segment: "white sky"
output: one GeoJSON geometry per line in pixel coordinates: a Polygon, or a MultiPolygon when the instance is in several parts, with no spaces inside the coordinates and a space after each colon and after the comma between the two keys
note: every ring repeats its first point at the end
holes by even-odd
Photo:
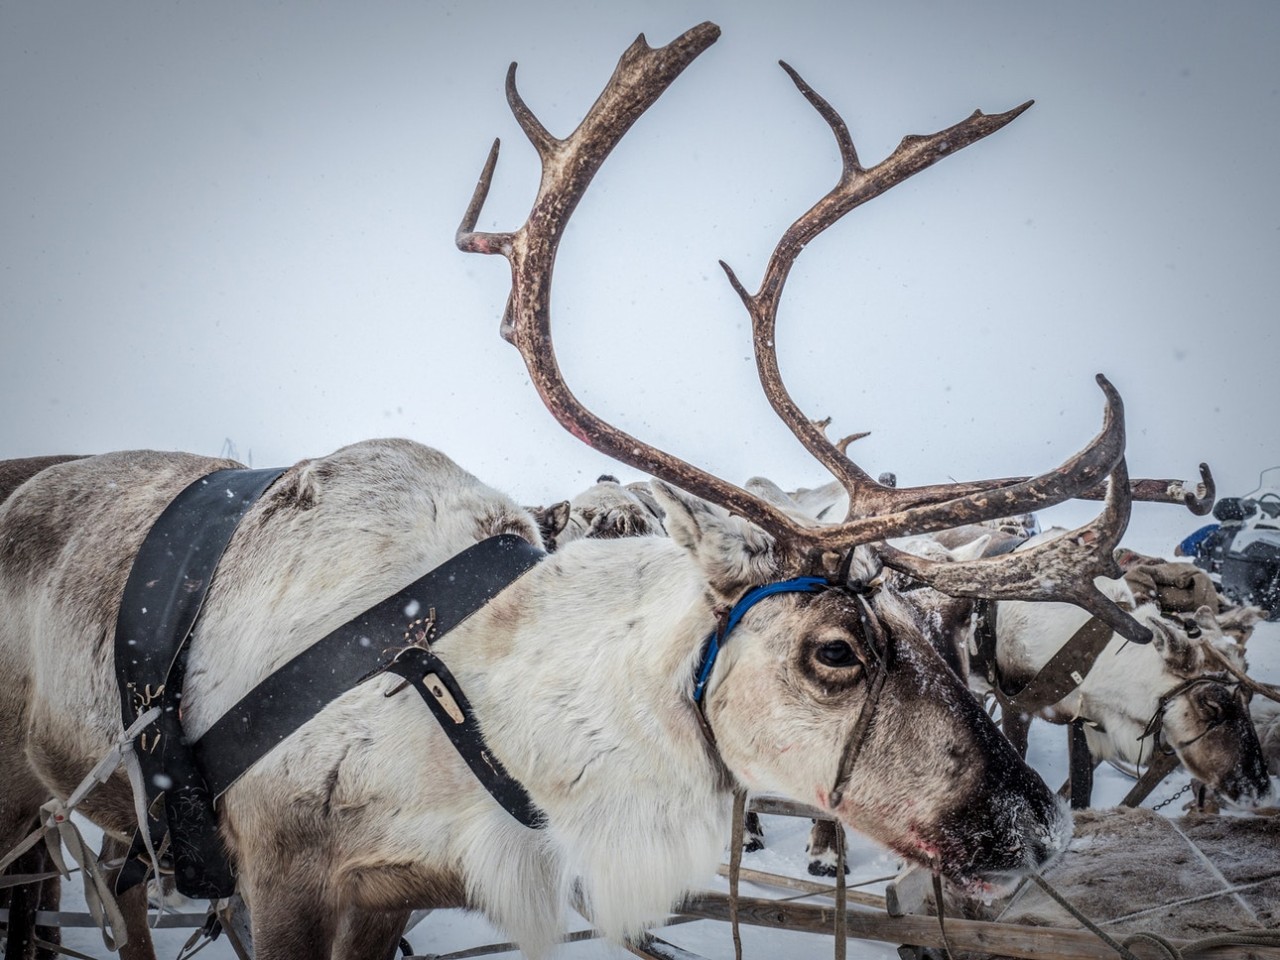
{"type": "MultiPolygon", "coordinates": [[[[44,3],[3,1],[0,16],[0,457],[144,447],[218,453],[227,437],[257,466],[291,462],[368,436],[405,435],[438,446],[479,476],[528,503],[570,496],[613,466],[561,430],[540,405],[516,352],[497,335],[508,276],[505,261],[457,253],[452,239],[492,136],[505,144],[482,228],[515,229],[537,187],[536,159],[506,109],[501,82],[513,58],[525,98],[554,134],[572,130],[637,31],[658,45],[705,18],[725,32],[634,129],[606,164],[571,225],[557,268],[556,325],[561,362],[576,394],[610,420],[738,483],[759,472],[796,486],[827,479],[771,414],[756,384],[745,314],[715,263],[725,258],[752,289],[780,231],[833,183],[839,167],[831,135],[774,62],[785,58],[845,115],[866,164],[883,158],[904,134],[933,132],[980,108],[993,113],[1034,97],[1038,104],[1011,126],[856,211],[807,250],[791,279],[778,333],[781,362],[793,394],[811,416],[834,416],[833,435],[872,429],[856,453],[871,473],[893,468],[905,484],[1037,472],[1059,462],[1096,432],[1102,405],[1092,374],[1105,371],[1126,397],[1134,475],[1192,477],[1207,459],[1228,494],[1253,489],[1259,469],[1280,462],[1276,369],[1280,194],[1275,171],[1280,139],[1280,5],[1180,3],[676,3],[44,3]]],[[[1150,505],[1136,515],[1190,531],[1196,519],[1150,505]]]]}

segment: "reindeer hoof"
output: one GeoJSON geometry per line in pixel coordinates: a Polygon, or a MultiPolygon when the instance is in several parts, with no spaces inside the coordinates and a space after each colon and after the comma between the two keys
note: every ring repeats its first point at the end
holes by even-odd
{"type": "MultiPolygon", "coordinates": [[[[809,861],[808,872],[813,876],[834,878],[837,874],[837,867],[834,859],[828,861],[824,859],[813,859],[809,861]]],[[[846,864],[843,873],[848,876],[849,869],[846,864]]]]}
{"type": "Polygon", "coordinates": [[[743,850],[747,853],[751,853],[763,850],[765,846],[763,838],[755,836],[749,836],[744,839],[743,850]]]}

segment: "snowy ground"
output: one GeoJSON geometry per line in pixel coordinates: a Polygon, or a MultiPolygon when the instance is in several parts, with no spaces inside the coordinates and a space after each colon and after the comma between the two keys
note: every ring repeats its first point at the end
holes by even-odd
{"type": "MultiPolygon", "coordinates": [[[[427,917],[408,937],[417,954],[446,954],[508,939],[477,916],[459,911],[439,911],[427,917]]],[[[804,850],[809,821],[766,816],[767,849],[744,857],[744,867],[808,879],[804,850]]],[[[823,957],[831,955],[830,937],[743,927],[744,952],[747,957],[823,957]]],[[[663,938],[713,960],[733,957],[733,948],[727,923],[701,921],[674,926],[659,933],[663,938]]],[[[1029,761],[1054,788],[1066,778],[1066,738],[1064,729],[1037,723],[1032,728],[1029,761]]],[[[1259,679],[1280,683],[1280,623],[1260,623],[1249,645],[1250,671],[1259,679]]],[[[895,873],[897,859],[856,835],[850,835],[851,884],[895,873]]],[[[1167,529],[1127,539],[1125,544],[1148,554],[1169,555],[1173,543],[1195,525],[1170,515],[1167,529]]],[[[1116,805],[1128,790],[1132,782],[1105,764],[1097,771],[1093,799],[1096,806],[1116,805]]],[[[595,940],[564,945],[557,955],[564,960],[628,956],[619,949],[595,940]]],[[[96,930],[67,930],[64,943],[94,957],[109,957],[96,930]]],[[[190,932],[186,930],[156,930],[157,953],[161,960],[174,957],[190,932]]],[[[867,960],[895,960],[897,953],[893,944],[857,943],[852,954],[867,960]]],[[[1176,792],[1188,781],[1181,769],[1170,776],[1147,802],[1150,807],[1176,792]]],[[[222,939],[201,952],[205,960],[233,960],[234,954],[222,939]]],[[[84,909],[76,879],[65,886],[64,910],[84,909]]],[[[787,892],[742,884],[744,896],[787,897],[787,892]]],[[[726,890],[725,882],[712,878],[707,885],[713,889],[726,890]]],[[[1166,810],[1173,815],[1181,809],[1181,799],[1166,810]]],[[[638,869],[642,865],[620,864],[618,869],[638,869]]],[[[878,883],[865,889],[877,892],[884,886],[878,883]]],[[[814,898],[800,902],[823,902],[814,898]]]]}

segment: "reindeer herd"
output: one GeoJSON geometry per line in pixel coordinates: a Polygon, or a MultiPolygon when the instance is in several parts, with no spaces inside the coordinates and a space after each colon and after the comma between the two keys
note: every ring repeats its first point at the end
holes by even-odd
{"type": "MultiPolygon", "coordinates": [[[[531,511],[439,452],[407,440],[370,440],[288,467],[247,511],[223,552],[188,646],[180,719],[183,737],[195,742],[258,684],[322,637],[481,540],[512,534],[548,553],[489,602],[430,644],[471,702],[488,752],[527,793],[539,823],[520,824],[484,789],[418,698],[394,674],[378,673],[346,690],[237,778],[217,802],[218,831],[248,910],[258,959],[392,957],[410,910],[429,906],[479,909],[536,958],[554,947],[571,900],[615,941],[637,937],[714,872],[723,852],[735,788],[808,803],[967,891],[988,895],[1058,856],[1072,834],[1069,811],[1000,731],[969,688],[975,604],[998,604],[996,662],[1007,679],[1033,672],[1083,619],[1104,623],[1117,653],[1045,716],[1089,716],[1110,749],[1125,756],[1157,713],[1165,741],[1196,775],[1239,805],[1264,801],[1270,788],[1243,698],[1206,647],[1241,660],[1214,613],[1195,614],[1199,635],[1125,592],[1114,556],[1134,498],[1203,507],[1179,482],[1128,479],[1118,392],[1099,376],[1106,404],[1101,432],[1063,465],[1042,475],[904,488],[873,480],[790,399],[773,354],[775,318],[786,278],[801,249],[849,210],[1012,121],[1023,109],[971,117],[932,135],[907,137],[883,163],[863,167],[840,115],[787,66],[796,87],[833,129],[844,165],[835,187],[784,232],[753,295],[726,265],[728,280],[750,314],[762,387],[780,418],[836,480],[834,499],[756,481],[742,489],[625,433],[581,405],[559,374],[550,331],[550,282],[558,243],[593,174],[633,123],[720,32],[704,23],[659,49],[637,39],[578,128],[562,139],[545,130],[507,76],[508,103],[541,160],[543,176],[526,223],[510,233],[475,230],[497,159],[496,142],[456,238],[462,251],[506,256],[513,276],[501,333],[520,350],[541,399],[566,428],[601,452],[655,479],[627,487],[607,478],[573,501],[531,511]],[[1094,522],[1000,553],[985,523],[1077,497],[1106,500],[1094,522]]],[[[115,627],[132,562],[154,521],[184,488],[236,463],[187,454],[135,451],[0,463],[0,767],[0,856],[30,831],[50,794],[66,799],[123,738],[115,627]]],[[[86,795],[78,808],[117,846],[139,827],[134,787],[119,770],[86,795]]],[[[126,918],[132,957],[151,954],[137,899],[126,918]]]]}

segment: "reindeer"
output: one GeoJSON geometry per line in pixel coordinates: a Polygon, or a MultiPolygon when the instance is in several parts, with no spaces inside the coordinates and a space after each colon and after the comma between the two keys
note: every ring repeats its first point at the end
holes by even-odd
{"type": "MultiPolygon", "coordinates": [[[[1265,802],[1272,795],[1265,762],[1246,700],[1236,690],[1270,692],[1244,675],[1244,645],[1263,612],[1259,608],[1223,605],[1212,595],[1213,606],[1200,606],[1190,618],[1169,617],[1158,603],[1156,588],[1146,583],[1138,593],[1118,575],[1098,583],[1114,602],[1152,626],[1157,640],[1149,646],[1131,644],[1114,632],[1077,689],[1061,701],[1038,705],[1031,713],[1059,725],[1086,718],[1085,734],[1092,756],[1136,765],[1149,764],[1162,737],[1190,772],[1232,802],[1248,807],[1265,802]]],[[[930,638],[947,663],[983,695],[1027,683],[1089,618],[1078,607],[1060,603],[1003,602],[989,607],[995,649],[983,652],[982,669],[969,669],[981,645],[975,635],[973,599],[928,589],[912,579],[909,564],[892,574],[924,616],[930,638]]],[[[923,537],[905,538],[899,547],[931,564],[998,556],[1016,549],[1030,549],[1075,535],[1058,527],[1028,538],[1026,518],[1002,518],[993,525],[961,525],[923,537]]],[[[786,493],[765,478],[753,478],[747,486],[778,503],[788,503],[817,518],[843,505],[845,495],[831,486],[786,493]]],[[[1165,480],[1134,484],[1135,497],[1165,487],[1180,494],[1193,512],[1206,512],[1208,499],[1165,480]]],[[[1015,709],[1005,711],[1004,728],[1021,755],[1026,756],[1028,714],[1015,709]]],[[[810,845],[824,864],[833,864],[833,845],[816,833],[810,845]]],[[[1158,560],[1132,554],[1127,565],[1149,571],[1158,560]]],[[[1259,716],[1270,717],[1269,707],[1254,707],[1259,716]]]]}
{"type": "MultiPolygon", "coordinates": [[[[1266,770],[1270,762],[1254,728],[1255,720],[1271,721],[1275,702],[1258,697],[1251,708],[1233,689],[1242,684],[1248,693],[1260,687],[1244,675],[1244,644],[1263,611],[1249,607],[1199,608],[1191,618],[1168,617],[1151,591],[1136,596],[1125,579],[1110,579],[1099,584],[1115,601],[1154,627],[1157,642],[1149,646],[1131,645],[1115,634],[1074,696],[1033,710],[1034,716],[1062,725],[1086,717],[1085,737],[1093,758],[1123,761],[1130,765],[1149,764],[1162,738],[1194,776],[1233,802],[1248,808],[1265,802],[1272,792],[1266,770]],[[1167,718],[1172,725],[1159,733],[1167,718]]],[[[921,613],[927,636],[944,660],[982,696],[993,694],[998,681],[1015,686],[1030,679],[1087,618],[1070,604],[1001,602],[996,611],[995,660],[972,672],[971,661],[976,654],[974,599],[949,596],[896,571],[889,574],[899,592],[921,613]]],[[[1003,518],[990,524],[961,526],[900,542],[902,549],[938,564],[1000,555],[1067,535],[1060,527],[1028,539],[1023,533],[1029,527],[1024,518],[1003,518]]],[[[829,488],[784,492],[768,479],[756,477],[746,486],[773,500],[819,516],[842,498],[829,488]]],[[[810,873],[833,876],[836,868],[835,824],[817,820],[809,840],[810,873]]],[[[1025,758],[1030,716],[1022,711],[1005,709],[1004,731],[1025,758]]]]}
{"type": "MultiPolygon", "coordinates": [[[[1120,634],[1110,633],[1094,662],[1071,691],[1058,700],[1019,709],[1016,697],[1004,710],[1005,731],[1023,756],[1030,714],[1060,725],[1082,720],[1091,756],[1138,766],[1150,764],[1157,748],[1171,749],[1190,772],[1232,802],[1247,807],[1265,802],[1272,790],[1245,697],[1237,689],[1243,683],[1257,688],[1245,678],[1242,641],[1257,618],[1258,610],[1227,610],[1221,617],[1206,605],[1187,618],[1167,615],[1150,596],[1137,597],[1123,578],[1099,580],[1099,588],[1153,629],[1156,638],[1151,645],[1130,644],[1120,634]]],[[[913,596],[938,627],[934,638],[954,666],[959,664],[976,692],[1003,695],[1024,687],[1089,618],[1068,604],[1003,601],[976,616],[990,625],[976,624],[972,605],[928,590],[913,596]]],[[[909,551],[936,558],[950,549],[933,538],[914,538],[902,544],[909,551]]],[[[1070,535],[1058,527],[1025,541],[1029,548],[1070,535]]],[[[971,553],[989,550],[990,532],[955,549],[971,553]]]]}
{"type": "Polygon", "coordinates": [[[567,501],[560,501],[548,507],[529,507],[537,523],[545,547],[550,551],[557,549],[559,545],[583,538],[604,539],[632,536],[665,536],[663,522],[664,512],[646,482],[636,482],[623,486],[616,477],[606,474],[600,476],[594,485],[567,501]]]}
{"type": "MultiPolygon", "coordinates": [[[[768,791],[816,806],[968,889],[988,889],[1054,858],[1070,837],[1069,812],[1016,754],[926,640],[918,613],[878,577],[904,557],[879,541],[1028,510],[1083,494],[1107,498],[1091,529],[1104,546],[1123,526],[1130,502],[1120,395],[1099,377],[1107,405],[1100,434],[1060,467],[1027,481],[985,481],[896,489],[877,484],[823,438],[782,386],[773,349],[777,301],[798,252],[848,210],[1004,126],[1025,109],[972,117],[932,135],[906,138],[885,162],[863,168],[840,116],[788,67],[792,80],[833,129],[845,166],[836,187],[783,234],[755,296],[725,269],[751,316],[764,389],[785,423],[848,490],[846,521],[818,527],[615,428],[578,403],[557,370],[550,333],[550,280],[559,238],[595,171],[632,124],[720,32],[704,23],[659,49],[638,38],[577,130],[556,139],[525,105],[509,72],[506,95],[544,170],[527,222],[510,234],[475,231],[497,158],[495,143],[457,237],[461,250],[506,256],[513,281],[501,332],[519,348],[543,402],[568,429],[600,451],[652,476],[670,536],[565,543],[433,646],[471,699],[489,751],[523,787],[539,813],[541,830],[519,824],[478,783],[422,704],[384,672],[342,694],[250,768],[218,801],[219,828],[249,912],[258,959],[390,956],[410,908],[463,906],[482,911],[535,958],[556,943],[570,890],[603,933],[624,942],[657,921],[719,861],[734,788],[768,791]],[[780,592],[748,610],[713,659],[709,636],[748,589],[804,575],[813,592],[780,592]]],[[[497,533],[540,542],[530,514],[439,452],[407,440],[370,440],[291,466],[246,513],[224,552],[191,641],[180,722],[196,740],[262,679],[315,640],[465,548],[497,533]]],[[[231,461],[143,449],[51,465],[20,486],[0,509],[0,730],[0,847],[8,848],[49,792],[65,798],[123,733],[112,659],[114,621],[131,562],[147,530],[180,490],[231,461]]],[[[1114,564],[1109,550],[1071,540],[1023,555],[915,570],[956,593],[1078,602],[1138,642],[1149,632],[1091,587],[1114,564]]],[[[137,827],[128,781],[118,772],[86,797],[81,810],[115,838],[137,827]]]]}

